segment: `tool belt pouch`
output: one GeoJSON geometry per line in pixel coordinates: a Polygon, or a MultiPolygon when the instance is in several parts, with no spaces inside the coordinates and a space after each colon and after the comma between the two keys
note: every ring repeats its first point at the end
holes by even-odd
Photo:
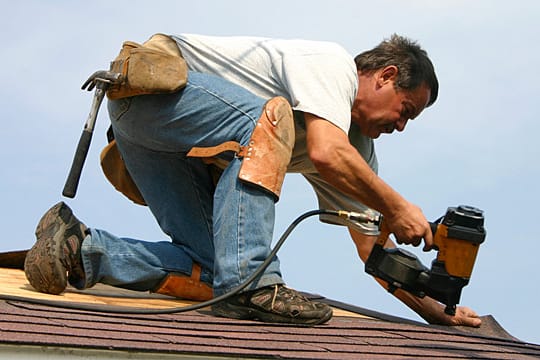
{"type": "Polygon", "coordinates": [[[187,81],[187,66],[175,41],[168,36],[161,34],[155,34],[147,41],[141,45],[135,42],[129,41],[124,42],[121,51],[115,60],[111,62],[110,71],[122,74],[122,81],[111,86],[107,92],[107,97],[112,100],[139,95],[170,93],[176,92],[184,87],[187,81]]]}
{"type": "Polygon", "coordinates": [[[136,204],[142,205],[146,205],[145,201],[139,190],[130,175],[127,169],[119,151],[115,140],[114,139],[101,151],[100,161],[102,169],[106,177],[116,190],[120,192],[136,204]]]}
{"type": "Polygon", "coordinates": [[[242,158],[242,164],[238,175],[241,180],[256,186],[274,195],[274,200],[278,202],[281,189],[289,162],[290,162],[295,139],[292,109],[286,99],[282,97],[274,97],[265,104],[262,114],[257,123],[248,144],[245,147],[234,141],[229,141],[213,147],[194,147],[188,152],[187,157],[200,157],[207,163],[213,164],[223,169],[227,164],[223,164],[214,156],[225,151],[234,151],[238,158],[242,158]]]}
{"type": "Polygon", "coordinates": [[[243,161],[239,173],[239,178],[242,180],[263,188],[274,194],[276,203],[279,199],[280,193],[288,165],[290,161],[295,140],[293,115],[291,107],[285,98],[281,97],[274,97],[266,103],[261,116],[256,125],[244,154],[243,161]]]}

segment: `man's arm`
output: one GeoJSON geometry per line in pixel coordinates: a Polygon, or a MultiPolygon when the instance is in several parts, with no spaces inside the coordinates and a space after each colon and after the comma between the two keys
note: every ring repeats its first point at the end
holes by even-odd
{"type": "MultiPolygon", "coordinates": [[[[406,243],[418,245],[423,237],[427,248],[432,245],[432,234],[427,221],[419,208],[411,204],[376,175],[354,147],[349,143],[349,139],[343,131],[327,121],[306,112],[305,116],[307,135],[308,152],[312,161],[322,177],[337,188],[360,201],[366,205],[379,211],[384,214],[391,232],[399,239],[406,243]],[[400,236],[396,235],[399,230],[400,236]]],[[[457,307],[455,316],[450,316],[444,313],[444,306],[430,297],[420,298],[399,289],[394,292],[395,296],[428,322],[434,324],[476,326],[480,326],[481,321],[473,310],[466,307],[457,307]]],[[[377,237],[361,234],[353,230],[349,230],[361,259],[365,262],[369,255],[377,237]]],[[[395,247],[394,243],[388,239],[386,247],[395,247]]],[[[380,279],[376,279],[383,287],[387,288],[387,284],[380,279]]]]}
{"type": "Polygon", "coordinates": [[[432,246],[432,234],[427,220],[420,209],[406,200],[379,177],[375,173],[350,143],[347,134],[331,123],[312,114],[305,113],[308,153],[311,160],[322,178],[343,192],[348,194],[357,200],[382,213],[385,217],[390,230],[400,242],[418,246],[423,238],[425,242],[425,250],[432,246]]]}
{"type": "MultiPolygon", "coordinates": [[[[418,314],[430,324],[453,325],[459,325],[477,327],[481,326],[481,321],[473,310],[467,307],[457,306],[455,316],[447,315],[444,311],[444,305],[429,297],[420,298],[398,288],[393,294],[401,301],[418,314]]],[[[350,234],[356,246],[358,254],[365,264],[373,246],[378,237],[361,234],[355,230],[349,229],[350,234]]],[[[389,238],[384,246],[390,248],[395,247],[395,244],[389,238]]],[[[388,289],[387,283],[379,279],[375,278],[380,285],[388,289]]]]}

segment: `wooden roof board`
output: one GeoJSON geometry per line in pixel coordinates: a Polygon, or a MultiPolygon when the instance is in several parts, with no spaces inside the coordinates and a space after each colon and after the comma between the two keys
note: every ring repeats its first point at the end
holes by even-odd
{"type": "MultiPolygon", "coordinates": [[[[540,359],[540,345],[524,343],[510,336],[490,317],[484,317],[484,324],[480,330],[432,326],[408,320],[392,317],[326,299],[335,308],[345,308],[327,324],[313,327],[302,327],[237,320],[215,317],[206,309],[182,313],[160,314],[124,314],[92,312],[10,300],[0,300],[0,345],[22,345],[120,351],[160,354],[183,354],[246,358],[321,359],[402,359],[421,358],[460,359],[540,359]]],[[[99,287],[93,291],[79,292],[71,289],[63,296],[39,294],[31,289],[20,270],[0,269],[0,294],[23,294],[56,299],[60,298],[68,302],[87,300],[99,304],[116,304],[154,307],[179,306],[179,302],[170,298],[99,287]]]]}

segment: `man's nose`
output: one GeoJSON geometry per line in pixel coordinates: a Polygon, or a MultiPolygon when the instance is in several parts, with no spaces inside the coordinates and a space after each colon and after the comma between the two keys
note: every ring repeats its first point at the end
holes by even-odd
{"type": "Polygon", "coordinates": [[[395,124],[395,129],[400,132],[404,131],[405,128],[408,122],[408,119],[399,119],[395,124]]]}

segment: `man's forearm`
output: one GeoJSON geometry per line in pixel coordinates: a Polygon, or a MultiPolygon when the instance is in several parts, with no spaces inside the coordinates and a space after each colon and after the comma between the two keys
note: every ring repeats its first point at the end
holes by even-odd
{"type": "Polygon", "coordinates": [[[326,121],[317,118],[309,114],[305,114],[306,124],[308,130],[307,141],[310,157],[322,178],[341,191],[360,201],[364,204],[388,216],[399,211],[407,202],[403,197],[387,184],[374,172],[349,142],[345,133],[340,129],[326,121]]]}
{"type": "Polygon", "coordinates": [[[337,189],[368,206],[382,213],[386,218],[388,227],[399,241],[409,244],[419,245],[423,238],[427,250],[432,244],[432,234],[427,220],[423,214],[421,209],[409,202],[379,177],[369,166],[354,147],[350,144],[347,135],[341,130],[324,119],[320,119],[309,114],[305,114],[307,134],[307,145],[310,158],[322,178],[326,180],[337,189]]]}

